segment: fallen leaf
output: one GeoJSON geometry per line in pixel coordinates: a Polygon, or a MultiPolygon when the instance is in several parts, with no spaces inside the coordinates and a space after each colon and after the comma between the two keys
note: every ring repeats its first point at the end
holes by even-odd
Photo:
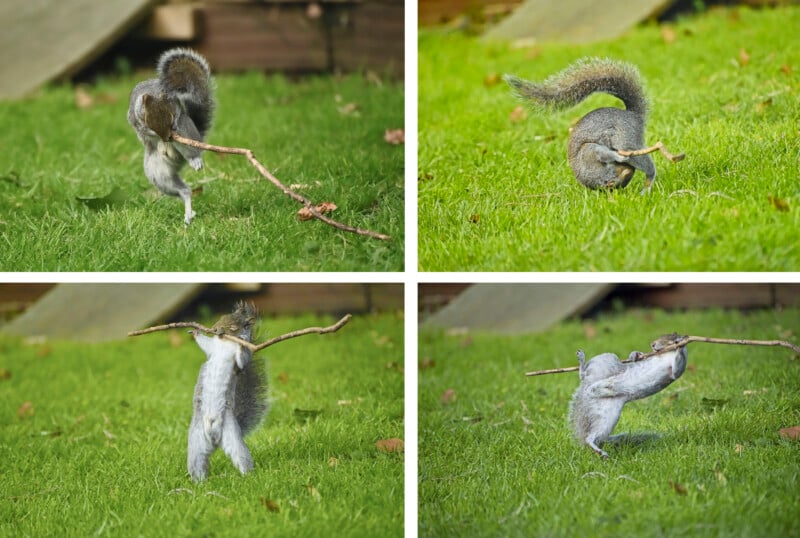
{"type": "Polygon", "coordinates": [[[176,331],[168,331],[168,340],[171,347],[176,348],[181,346],[185,341],[183,336],[180,332],[176,331]]]}
{"type": "Polygon", "coordinates": [[[470,214],[469,221],[472,223],[476,224],[480,222],[480,215],[478,214],[472,214],[471,216],[470,214]]]}
{"type": "Polygon", "coordinates": [[[321,500],[321,495],[317,488],[311,483],[310,482],[305,485],[309,494],[312,498],[313,499],[318,502],[321,500]]]}
{"type": "Polygon", "coordinates": [[[496,73],[488,73],[484,78],[483,82],[484,86],[489,87],[496,85],[500,82],[500,76],[496,73]]]}
{"type": "Polygon", "coordinates": [[[789,203],[782,199],[774,196],[770,194],[768,197],[769,202],[779,211],[784,212],[788,212],[790,209],[789,203]]]}
{"type": "Polygon", "coordinates": [[[792,70],[791,66],[790,66],[787,64],[783,64],[782,66],[781,64],[780,70],[783,74],[787,75],[791,74],[792,70]]]}
{"type": "Polygon", "coordinates": [[[456,392],[452,389],[447,389],[440,397],[440,401],[445,404],[449,404],[454,402],[457,398],[456,392]]]}
{"type": "Polygon", "coordinates": [[[723,472],[719,470],[715,470],[715,474],[718,481],[722,486],[726,486],[727,484],[727,480],[723,472]]]}
{"type": "Polygon", "coordinates": [[[757,104],[756,103],[755,109],[757,113],[762,113],[769,107],[773,104],[773,102],[772,98],[769,98],[757,104]]]}
{"type": "Polygon", "coordinates": [[[524,107],[517,105],[512,111],[509,115],[509,120],[513,123],[517,123],[526,119],[527,117],[527,112],[524,107]]]}
{"type": "Polygon", "coordinates": [[[745,66],[749,64],[750,60],[750,56],[748,52],[744,48],[740,48],[739,53],[738,59],[739,63],[741,66],[745,66]]]}
{"type": "Polygon", "coordinates": [[[337,109],[341,115],[350,116],[354,116],[358,114],[358,108],[359,108],[357,104],[352,102],[346,104],[342,106],[337,109]]]}
{"type": "Polygon", "coordinates": [[[593,339],[597,336],[598,332],[596,326],[590,323],[585,323],[583,326],[583,331],[585,339],[593,339]]]}
{"type": "Polygon", "coordinates": [[[75,99],[75,103],[78,108],[84,110],[90,108],[94,104],[94,100],[85,88],[79,85],[75,90],[74,95],[75,99]]]}
{"type": "Polygon", "coordinates": [[[800,426],[795,426],[793,427],[783,428],[779,430],[781,437],[785,439],[790,439],[795,440],[800,439],[800,426]]]}
{"type": "Polygon", "coordinates": [[[398,145],[404,143],[404,129],[386,129],[384,135],[384,140],[391,144],[398,145]]]}
{"type": "Polygon", "coordinates": [[[4,368],[0,368],[0,380],[7,380],[11,378],[11,373],[8,369],[4,368]]]}
{"type": "Polygon", "coordinates": [[[433,179],[434,177],[432,174],[428,173],[423,173],[418,176],[418,181],[429,181],[433,179]]]}
{"type": "Polygon", "coordinates": [[[378,449],[380,451],[387,453],[399,453],[404,452],[404,441],[399,438],[391,438],[389,439],[383,439],[376,442],[375,445],[378,449]]]}
{"type": "Polygon", "coordinates": [[[36,412],[33,405],[31,401],[26,401],[17,409],[17,416],[21,419],[25,419],[30,417],[36,412]]]}
{"type": "Polygon", "coordinates": [[[271,512],[276,512],[274,513],[280,512],[280,508],[277,502],[273,500],[264,498],[263,495],[260,499],[261,505],[267,508],[271,512]]]}
{"type": "MultiPolygon", "coordinates": [[[[322,202],[313,208],[318,212],[324,215],[333,211],[338,208],[334,203],[330,202],[322,202]]],[[[304,221],[310,220],[314,218],[313,213],[306,207],[302,207],[297,213],[299,220],[304,221]]]]}
{"type": "Polygon", "coordinates": [[[331,456],[328,461],[329,467],[335,468],[337,467],[339,463],[339,459],[335,457],[331,456]]]}
{"type": "Polygon", "coordinates": [[[670,44],[674,43],[677,38],[677,34],[674,28],[666,25],[661,27],[661,35],[662,39],[666,44],[670,44]]]}
{"type": "Polygon", "coordinates": [[[419,368],[421,370],[432,368],[435,366],[435,361],[429,357],[425,357],[420,363],[419,368]]]}
{"type": "Polygon", "coordinates": [[[687,368],[691,373],[695,373],[697,369],[696,365],[692,363],[687,366],[687,368]]]}
{"type": "Polygon", "coordinates": [[[284,383],[288,382],[289,378],[288,374],[284,372],[282,372],[278,374],[277,378],[280,382],[284,383]]]}
{"type": "Polygon", "coordinates": [[[680,483],[674,482],[670,480],[669,483],[672,488],[677,494],[682,495],[686,495],[687,493],[687,489],[682,485],[680,483]]]}

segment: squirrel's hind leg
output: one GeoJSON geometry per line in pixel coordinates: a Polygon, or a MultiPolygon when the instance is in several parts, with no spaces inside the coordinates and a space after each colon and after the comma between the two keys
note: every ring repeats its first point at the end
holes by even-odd
{"type": "Polygon", "coordinates": [[[225,453],[236,467],[243,475],[254,469],[254,465],[251,454],[244,442],[243,435],[240,427],[232,411],[226,410],[224,421],[221,447],[225,453]]]}
{"type": "Polygon", "coordinates": [[[208,466],[209,458],[215,447],[205,434],[203,426],[203,422],[198,413],[195,413],[190,426],[188,438],[187,469],[193,481],[202,481],[206,479],[208,472],[208,466]]]}
{"type": "Polygon", "coordinates": [[[184,219],[185,227],[189,225],[196,214],[192,209],[191,199],[192,195],[192,192],[190,188],[184,184],[178,191],[178,195],[184,202],[185,208],[185,212],[184,219]]]}
{"type": "Polygon", "coordinates": [[[586,437],[585,441],[592,450],[604,459],[608,459],[608,454],[599,447],[596,443],[596,438],[590,435],[586,437]]]}

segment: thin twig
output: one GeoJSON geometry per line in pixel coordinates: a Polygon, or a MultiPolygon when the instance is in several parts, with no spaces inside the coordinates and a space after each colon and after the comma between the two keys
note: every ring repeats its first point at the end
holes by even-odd
{"type": "Polygon", "coordinates": [[[244,155],[257,170],[263,176],[276,186],[285,194],[296,201],[304,205],[315,218],[331,226],[341,230],[386,241],[391,239],[391,236],[343,224],[325,216],[317,210],[312,202],[303,196],[293,191],[283,184],[264,167],[256,158],[252,150],[245,148],[238,148],[212,145],[184,137],[173,131],[171,136],[173,140],[182,144],[213,152],[244,155]]]}
{"type": "MultiPolygon", "coordinates": [[[[728,339],[697,336],[685,336],[672,344],[665,346],[657,351],[650,352],[645,354],[641,354],[634,360],[637,362],[659,354],[674,350],[683,347],[691,342],[699,342],[721,344],[744,345],[769,346],[779,346],[788,348],[800,355],[800,347],[797,346],[787,341],[775,340],[766,340],[728,339]]],[[[525,376],[535,376],[556,373],[562,373],[576,371],[580,370],[578,365],[573,367],[558,368],[526,372],[525,376]]],[[[624,363],[635,361],[623,360],[624,363]]]]}
{"type": "MultiPolygon", "coordinates": [[[[325,327],[311,327],[290,332],[270,339],[260,344],[255,344],[232,335],[226,334],[219,335],[220,337],[234,342],[248,349],[254,353],[273,345],[286,340],[309,334],[323,334],[335,332],[351,320],[352,314],[347,314],[333,325],[325,327]]],[[[150,327],[145,329],[129,332],[127,336],[137,336],[154,332],[178,328],[192,328],[199,331],[210,334],[217,334],[214,330],[195,322],[174,322],[168,324],[150,327]]]]}

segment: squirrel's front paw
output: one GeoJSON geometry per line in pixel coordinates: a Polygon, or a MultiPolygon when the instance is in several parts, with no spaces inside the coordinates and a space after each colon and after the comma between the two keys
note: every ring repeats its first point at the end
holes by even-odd
{"type": "Polygon", "coordinates": [[[191,211],[185,214],[184,221],[185,226],[186,226],[190,225],[193,219],[196,215],[195,211],[191,211]]]}

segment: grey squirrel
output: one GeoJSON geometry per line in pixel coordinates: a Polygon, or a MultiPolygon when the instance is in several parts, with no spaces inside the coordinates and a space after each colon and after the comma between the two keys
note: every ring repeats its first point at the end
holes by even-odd
{"type": "Polygon", "coordinates": [[[200,369],[193,399],[193,412],[188,437],[187,467],[191,478],[197,482],[207,478],[209,457],[217,447],[221,447],[242,474],[249,472],[254,466],[251,454],[244,442],[244,436],[260,424],[268,410],[266,379],[263,364],[253,359],[251,351],[236,343],[220,337],[225,334],[233,335],[247,341],[252,341],[252,332],[256,317],[255,307],[251,303],[239,302],[232,313],[221,317],[213,327],[217,335],[210,337],[193,329],[192,334],[199,347],[206,353],[207,360],[200,369]]]}
{"type": "Polygon", "coordinates": [[[196,171],[202,168],[202,150],[171,141],[171,132],[175,131],[182,136],[203,142],[211,126],[215,104],[210,68],[205,58],[191,49],[176,48],[163,53],[157,64],[158,78],[143,81],[136,85],[131,93],[127,118],[145,148],[144,159],[144,173],[153,185],[167,195],[178,196],[184,201],[185,209],[184,221],[187,226],[195,215],[191,205],[191,190],[179,176],[179,172],[186,162],[196,171]]]}
{"type": "Polygon", "coordinates": [[[504,75],[504,79],[521,99],[540,107],[559,109],[574,106],[594,92],[604,92],[615,96],[624,102],[626,109],[610,107],[596,109],[583,116],[571,130],[568,148],[568,160],[576,179],[585,186],[593,189],[625,187],[633,177],[635,170],[641,170],[646,177],[643,193],[649,191],[656,175],[655,165],[649,153],[658,150],[673,162],[683,159],[684,155],[671,155],[660,141],[650,148],[645,148],[644,137],[648,104],[637,68],[630,64],[608,59],[586,58],[576,62],[541,83],[530,82],[511,75],[504,75]]]}
{"type": "MultiPolygon", "coordinates": [[[[636,362],[641,352],[633,351],[629,356],[629,361],[622,363],[614,353],[604,353],[594,357],[587,364],[583,351],[578,351],[580,383],[571,400],[569,418],[576,439],[590,447],[604,459],[609,456],[601,447],[607,440],[617,440],[625,436],[610,436],[618,421],[625,403],[646,397],[659,392],[681,376],[685,369],[687,360],[686,346],[636,362]]],[[[665,335],[650,344],[654,352],[683,338],[676,334],[665,335]]]]}

